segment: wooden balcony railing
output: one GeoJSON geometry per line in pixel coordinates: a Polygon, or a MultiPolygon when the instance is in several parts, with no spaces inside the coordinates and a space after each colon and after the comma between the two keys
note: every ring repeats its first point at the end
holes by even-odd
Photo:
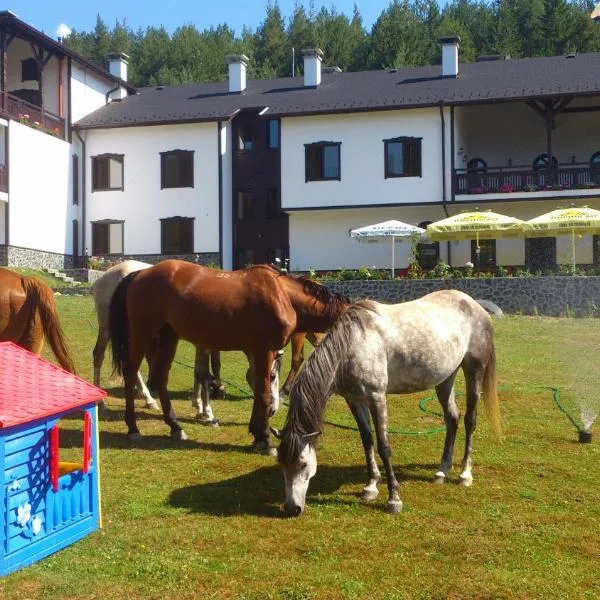
{"type": "Polygon", "coordinates": [[[7,99],[7,105],[4,111],[6,115],[10,117],[34,128],[64,140],[65,128],[65,123],[64,119],[46,111],[43,111],[42,108],[15,96],[9,93],[7,99]]]}
{"type": "Polygon", "coordinates": [[[456,169],[454,176],[454,190],[456,195],[465,194],[505,193],[523,192],[552,191],[600,188],[600,165],[591,166],[587,163],[560,164],[556,167],[534,168],[530,166],[490,167],[484,170],[456,169]]]}

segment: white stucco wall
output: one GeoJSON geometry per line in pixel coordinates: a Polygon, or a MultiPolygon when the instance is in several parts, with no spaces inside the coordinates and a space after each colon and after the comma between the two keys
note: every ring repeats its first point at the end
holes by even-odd
{"type": "Polygon", "coordinates": [[[64,254],[72,254],[72,219],[76,217],[76,208],[72,206],[71,145],[54,137],[38,131],[12,120],[9,125],[9,213],[10,245],[64,254]]]}
{"type": "Polygon", "coordinates": [[[222,216],[222,241],[223,253],[222,258],[223,268],[229,270],[233,269],[233,213],[232,192],[232,138],[231,123],[224,123],[221,128],[222,180],[223,207],[222,216]]]}
{"type": "Polygon", "coordinates": [[[72,119],[74,124],[84,116],[105,105],[107,92],[116,86],[114,83],[103,79],[96,75],[84,69],[79,65],[72,63],[71,74],[71,89],[72,119]]]}
{"type": "MultiPolygon", "coordinates": [[[[349,230],[386,220],[395,219],[413,224],[441,219],[443,215],[441,207],[435,207],[407,207],[400,210],[396,208],[324,210],[320,211],[302,211],[291,213],[289,219],[290,262],[291,270],[308,270],[312,268],[319,270],[335,270],[343,268],[355,269],[364,266],[390,269],[392,260],[391,241],[364,243],[350,237],[349,230]]],[[[396,242],[395,265],[398,269],[405,268],[409,265],[411,252],[411,243],[396,242]]],[[[446,243],[441,243],[440,248],[440,257],[446,260],[446,243]]]]}
{"type": "Polygon", "coordinates": [[[441,153],[441,122],[439,109],[412,110],[285,118],[281,121],[281,158],[282,208],[315,208],[331,206],[355,206],[375,204],[408,204],[418,202],[440,202],[442,198],[441,153]],[[422,177],[384,178],[384,140],[401,136],[422,137],[422,177]],[[341,181],[305,181],[305,144],[320,141],[341,142],[340,158],[341,181]]]}
{"type": "Polygon", "coordinates": [[[6,215],[7,201],[0,201],[0,244],[6,244],[5,234],[6,230],[5,226],[6,220],[6,215]]]}
{"type": "Polygon", "coordinates": [[[124,254],[161,254],[160,219],[176,216],[194,217],[194,252],[219,252],[218,128],[216,123],[211,123],[95,130],[85,131],[86,145],[86,195],[87,199],[86,222],[86,245],[89,254],[92,250],[91,222],[106,219],[124,220],[124,254]],[[194,151],[194,188],[161,189],[160,153],[176,149],[194,151]],[[107,153],[124,154],[124,190],[91,192],[91,157],[107,153]]]}
{"type": "MultiPolygon", "coordinates": [[[[510,158],[513,166],[530,166],[538,155],[546,152],[546,120],[523,102],[463,107],[456,108],[456,169],[466,168],[465,154],[469,159],[480,158],[487,162],[488,167],[506,167],[510,158]]],[[[577,163],[588,162],[592,154],[600,150],[600,113],[599,112],[562,113],[556,116],[552,137],[553,153],[560,163],[570,163],[573,159],[577,163]]],[[[600,97],[595,97],[595,105],[600,104],[600,97]]],[[[575,106],[579,103],[575,102],[571,106],[575,106]]]]}

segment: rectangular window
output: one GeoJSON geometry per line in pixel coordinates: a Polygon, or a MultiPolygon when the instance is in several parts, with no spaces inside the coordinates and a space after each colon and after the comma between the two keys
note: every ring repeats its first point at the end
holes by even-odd
{"type": "Polygon", "coordinates": [[[280,144],[280,124],[279,120],[273,119],[268,121],[268,148],[279,148],[280,144]]]}
{"type": "Polygon", "coordinates": [[[251,220],[254,216],[254,210],[252,198],[252,193],[245,191],[239,191],[237,194],[237,220],[240,221],[251,220]]]}
{"type": "Polygon", "coordinates": [[[170,188],[175,188],[194,187],[194,170],[193,165],[194,151],[177,150],[165,152],[160,153],[161,159],[161,189],[170,188]]]}
{"type": "Polygon", "coordinates": [[[72,184],[73,188],[72,193],[72,203],[75,205],[79,205],[79,158],[77,154],[72,154],[72,184]]]}
{"type": "Polygon", "coordinates": [[[100,156],[92,157],[92,191],[123,190],[124,168],[124,155],[102,155],[100,156]]]}
{"type": "Polygon", "coordinates": [[[182,217],[174,217],[170,218],[161,219],[161,254],[173,255],[192,254],[194,251],[194,218],[182,217]]]}
{"type": "Polygon", "coordinates": [[[341,143],[337,142],[320,142],[312,144],[305,144],[305,159],[306,181],[341,180],[340,165],[340,151],[341,143]]]}
{"type": "Polygon", "coordinates": [[[100,221],[92,223],[92,254],[96,256],[99,255],[116,254],[123,255],[123,240],[124,230],[122,221],[100,221]]]}
{"type": "Polygon", "coordinates": [[[471,261],[477,270],[493,270],[497,267],[496,258],[496,241],[491,239],[489,240],[479,240],[479,257],[477,251],[477,242],[474,240],[471,241],[471,261]]]}
{"type": "Polygon", "coordinates": [[[421,138],[400,137],[387,140],[384,140],[385,166],[385,178],[402,177],[421,177],[422,173],[421,158],[421,138]]]}
{"type": "Polygon", "coordinates": [[[266,191],[266,195],[265,216],[267,219],[276,218],[281,216],[280,204],[279,199],[279,193],[278,188],[268,188],[266,191]]]}

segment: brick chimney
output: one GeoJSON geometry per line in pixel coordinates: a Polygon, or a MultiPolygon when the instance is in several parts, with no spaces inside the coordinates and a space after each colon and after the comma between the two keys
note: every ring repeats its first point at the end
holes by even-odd
{"type": "Polygon", "coordinates": [[[229,92],[236,93],[240,93],[246,89],[246,70],[249,58],[242,54],[240,55],[227,55],[229,82],[229,92]]]}
{"type": "Polygon", "coordinates": [[[458,36],[449,36],[440,38],[440,43],[442,47],[442,77],[456,78],[458,74],[458,54],[460,39],[458,36]]]}
{"type": "Polygon", "coordinates": [[[315,49],[306,49],[302,51],[304,62],[304,87],[318,87],[321,82],[321,67],[323,52],[319,48],[315,49]]]}

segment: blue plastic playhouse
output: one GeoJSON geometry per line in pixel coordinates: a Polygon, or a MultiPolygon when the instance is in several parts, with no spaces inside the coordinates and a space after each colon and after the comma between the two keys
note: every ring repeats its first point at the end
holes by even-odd
{"type": "Polygon", "coordinates": [[[104,391],[23,349],[12,342],[2,342],[0,346],[0,576],[35,562],[79,540],[100,526],[100,498],[97,402],[107,395],[104,391]],[[81,461],[61,462],[60,420],[66,417],[83,419],[81,461]]]}

